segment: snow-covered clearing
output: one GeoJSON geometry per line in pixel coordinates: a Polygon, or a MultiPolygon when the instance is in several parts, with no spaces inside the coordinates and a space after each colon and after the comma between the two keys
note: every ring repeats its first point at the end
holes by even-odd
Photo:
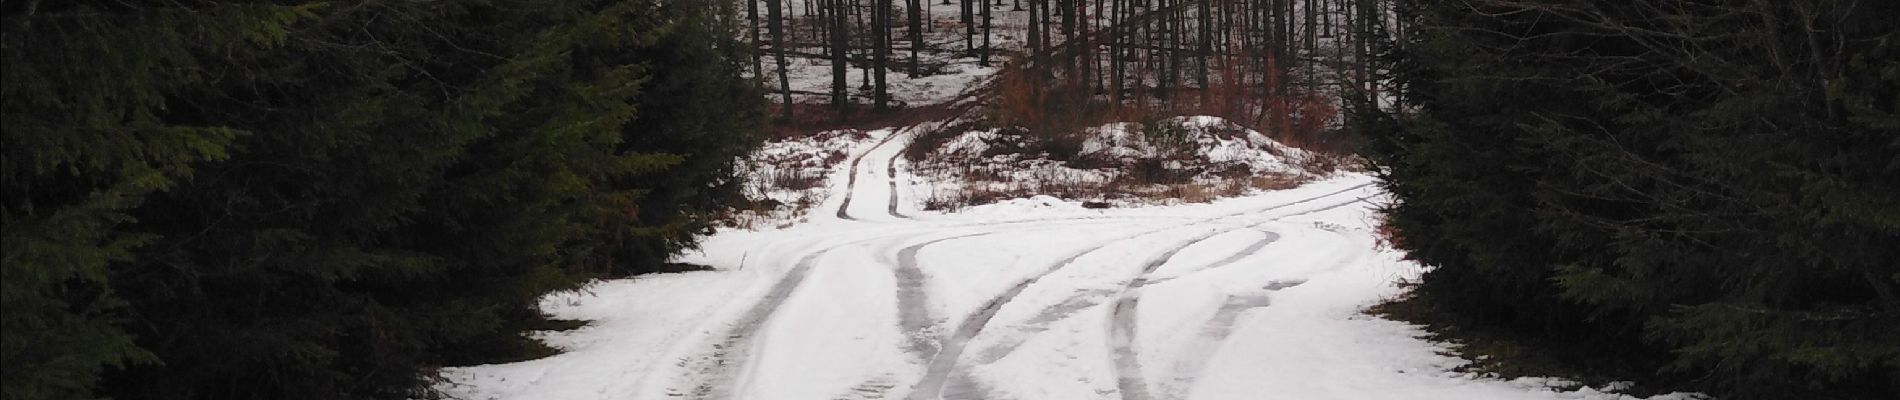
{"type": "Polygon", "coordinates": [[[543,305],[553,316],[593,321],[582,329],[543,335],[565,353],[533,361],[448,369],[442,389],[456,398],[564,400],[624,399],[1304,399],[1623,399],[1616,393],[1553,390],[1552,380],[1500,381],[1445,372],[1462,362],[1426,340],[1418,327],[1364,315],[1362,309],[1399,293],[1397,282],[1417,275],[1421,268],[1374,246],[1374,208],[1385,197],[1367,176],[1346,173],[1287,190],[1261,192],[1202,204],[1098,210],[1050,197],[1015,200],[948,213],[923,212],[909,187],[914,180],[899,156],[909,131],[871,131],[831,173],[826,197],[803,223],[780,228],[722,230],[680,261],[712,265],[717,271],[654,275],[596,283],[585,292],[550,296],[543,305]]]}

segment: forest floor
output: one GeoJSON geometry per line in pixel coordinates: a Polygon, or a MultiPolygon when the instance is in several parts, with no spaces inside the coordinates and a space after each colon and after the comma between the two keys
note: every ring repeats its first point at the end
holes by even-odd
{"type": "MultiPolygon", "coordinates": [[[[1029,399],[1624,399],[1628,396],[1547,378],[1497,379],[1450,371],[1468,362],[1446,354],[1446,346],[1429,341],[1421,327],[1366,315],[1364,309],[1397,296],[1422,268],[1377,245],[1375,209],[1387,198],[1367,175],[1341,172],[1288,190],[1262,190],[1199,204],[1094,209],[1049,196],[1014,199],[947,212],[923,210],[918,178],[900,156],[912,129],[873,130],[845,143],[822,185],[826,194],[802,224],[721,230],[678,261],[711,266],[715,270],[653,275],[597,282],[582,291],[547,297],[543,308],[556,318],[590,321],[583,328],[538,334],[564,353],[531,361],[447,369],[441,390],[460,399],[1029,399]]],[[[1674,393],[1652,399],[1694,398],[1674,393]]]]}

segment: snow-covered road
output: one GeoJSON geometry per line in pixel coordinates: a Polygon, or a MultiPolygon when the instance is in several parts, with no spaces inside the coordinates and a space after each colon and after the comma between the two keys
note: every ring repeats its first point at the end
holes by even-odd
{"type": "Polygon", "coordinates": [[[1370,177],[1347,174],[1300,187],[1197,205],[1095,210],[1049,198],[1015,200],[949,214],[920,211],[899,153],[909,139],[901,132],[879,131],[832,178],[834,194],[808,222],[784,229],[722,231],[681,261],[713,265],[717,271],[657,275],[597,283],[584,292],[551,296],[543,306],[556,317],[594,321],[582,329],[544,335],[564,354],[524,362],[448,369],[444,391],[463,399],[1027,399],[1621,399],[1591,390],[1557,392],[1536,380],[1498,381],[1444,372],[1461,362],[1420,338],[1417,327],[1363,315],[1362,309],[1397,294],[1396,282],[1417,275],[1418,267],[1374,246],[1372,211],[1383,196],[1370,177]]]}

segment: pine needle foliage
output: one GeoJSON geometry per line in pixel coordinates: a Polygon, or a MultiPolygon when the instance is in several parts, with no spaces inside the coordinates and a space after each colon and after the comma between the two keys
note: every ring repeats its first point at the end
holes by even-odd
{"type": "Polygon", "coordinates": [[[4,133],[0,142],[3,228],[5,399],[361,399],[433,397],[434,368],[514,356],[542,294],[574,287],[588,278],[646,271],[688,246],[726,204],[731,160],[760,141],[755,115],[763,105],[753,81],[739,77],[732,19],[708,3],[593,0],[297,1],[8,1],[4,3],[4,133]]]}
{"type": "Polygon", "coordinates": [[[1859,1],[1597,1],[1479,0],[1459,2],[1417,1],[1400,8],[1401,19],[1420,28],[1386,57],[1403,101],[1393,110],[1360,105],[1355,116],[1373,140],[1367,151],[1398,201],[1388,209],[1400,243],[1415,258],[1436,268],[1423,276],[1420,297],[1523,335],[1562,340],[1654,374],[1649,378],[1736,399],[1889,399],[1900,389],[1900,241],[1900,46],[1893,19],[1900,3],[1859,1]]]}

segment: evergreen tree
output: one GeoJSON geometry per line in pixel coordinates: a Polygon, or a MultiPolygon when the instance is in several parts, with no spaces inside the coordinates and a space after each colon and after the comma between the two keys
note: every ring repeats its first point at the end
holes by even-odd
{"type": "Polygon", "coordinates": [[[100,2],[6,5],[4,210],[6,398],[111,398],[308,399],[428,397],[434,367],[523,355],[522,329],[537,320],[536,298],[598,275],[644,271],[685,247],[729,201],[731,160],[759,141],[755,117],[763,109],[755,81],[739,79],[746,56],[728,19],[707,3],[557,0],[413,2],[100,2]]]}
{"type": "Polygon", "coordinates": [[[1403,52],[1392,53],[1403,104],[1389,115],[1362,104],[1357,118],[1374,142],[1367,150],[1398,202],[1388,210],[1402,247],[1435,269],[1426,274],[1418,292],[1425,299],[1533,337],[1554,338],[1726,398],[1861,398],[1900,391],[1900,302],[1894,295],[1900,279],[1900,157],[1894,118],[1900,87],[1900,62],[1894,53],[1896,4],[1816,0],[1791,2],[1501,1],[1407,4],[1405,18],[1427,29],[1409,29],[1403,52]]]}

